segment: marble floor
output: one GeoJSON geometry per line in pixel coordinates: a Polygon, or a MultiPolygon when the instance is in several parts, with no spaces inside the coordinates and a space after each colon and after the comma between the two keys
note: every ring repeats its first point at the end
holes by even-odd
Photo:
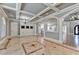
{"type": "Polygon", "coordinates": [[[0,50],[0,55],[70,55],[75,54],[75,55],[79,54],[79,51],[74,51],[76,50],[70,49],[68,48],[63,46],[63,45],[55,43],[45,39],[42,44],[40,40],[41,38],[42,40],[42,37],[36,36],[28,36],[24,37],[17,37],[11,38],[11,39],[8,43],[6,47],[6,49],[4,49],[0,50]]]}

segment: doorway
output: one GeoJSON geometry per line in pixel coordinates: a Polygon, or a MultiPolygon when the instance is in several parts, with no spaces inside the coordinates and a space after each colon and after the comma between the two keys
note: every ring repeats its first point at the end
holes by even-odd
{"type": "Polygon", "coordinates": [[[13,36],[18,36],[18,23],[16,22],[10,22],[10,35],[13,36]]]}

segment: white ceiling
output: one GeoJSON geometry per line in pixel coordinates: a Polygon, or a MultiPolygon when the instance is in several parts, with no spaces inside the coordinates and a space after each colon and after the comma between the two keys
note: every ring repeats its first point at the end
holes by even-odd
{"type": "Polygon", "coordinates": [[[5,12],[8,16],[9,17],[15,17],[16,19],[16,12],[12,10],[4,8],[3,8],[5,12]]]}
{"type": "Polygon", "coordinates": [[[36,14],[45,9],[46,8],[48,7],[46,6],[41,3],[28,3],[26,4],[25,4],[24,8],[21,8],[25,11],[26,11],[36,14]]]}
{"type": "MultiPolygon", "coordinates": [[[[24,19],[24,20],[28,18],[28,20],[37,21],[39,19],[47,16],[53,13],[55,13],[55,12],[60,12],[61,10],[73,5],[76,3],[20,3],[22,5],[20,6],[20,10],[18,10],[18,8],[16,7],[18,3],[0,3],[0,5],[3,9],[9,18],[13,18],[16,19],[16,14],[17,14],[17,12],[19,12],[20,19],[24,19]],[[37,19],[35,20],[35,19],[37,19]],[[19,11],[20,11],[20,12],[19,11]],[[22,18],[21,18],[22,17],[22,18]]],[[[57,15],[57,16],[61,16],[64,15],[65,13],[62,14],[62,15],[60,14],[57,15]]]]}
{"type": "Polygon", "coordinates": [[[16,8],[16,3],[2,3],[0,4],[5,5],[11,7],[16,8]]]}

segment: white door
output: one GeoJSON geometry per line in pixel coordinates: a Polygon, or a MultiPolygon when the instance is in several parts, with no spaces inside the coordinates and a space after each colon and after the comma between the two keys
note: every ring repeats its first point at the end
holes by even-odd
{"type": "Polygon", "coordinates": [[[14,22],[11,22],[11,36],[18,36],[18,23],[14,22]]]}

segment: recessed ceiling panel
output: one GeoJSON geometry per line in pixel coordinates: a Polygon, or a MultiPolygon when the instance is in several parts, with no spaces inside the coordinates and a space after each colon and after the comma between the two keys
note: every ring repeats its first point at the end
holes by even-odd
{"type": "Polygon", "coordinates": [[[75,4],[76,3],[62,3],[56,6],[56,7],[61,10],[65,8],[75,4]]]}
{"type": "Polygon", "coordinates": [[[40,15],[41,16],[43,16],[44,17],[49,15],[50,14],[54,13],[55,11],[51,9],[47,11],[40,15]]]}
{"type": "Polygon", "coordinates": [[[33,17],[33,15],[22,13],[20,14],[22,15],[30,17],[33,17]]]}
{"type": "Polygon", "coordinates": [[[0,3],[3,5],[11,7],[16,8],[16,3],[0,3]]]}
{"type": "Polygon", "coordinates": [[[41,18],[37,17],[33,19],[32,18],[31,22],[36,21],[41,18]]]}
{"type": "Polygon", "coordinates": [[[22,8],[26,11],[36,14],[40,12],[46,8],[48,6],[46,6],[41,3],[28,3],[24,5],[26,7],[22,8]]]}
{"type": "Polygon", "coordinates": [[[3,8],[3,9],[7,15],[8,17],[12,17],[16,18],[16,12],[15,11],[3,8]]]}
{"type": "Polygon", "coordinates": [[[51,22],[49,23],[57,22],[57,19],[55,18],[49,18],[42,21],[43,22],[51,22]]]}

